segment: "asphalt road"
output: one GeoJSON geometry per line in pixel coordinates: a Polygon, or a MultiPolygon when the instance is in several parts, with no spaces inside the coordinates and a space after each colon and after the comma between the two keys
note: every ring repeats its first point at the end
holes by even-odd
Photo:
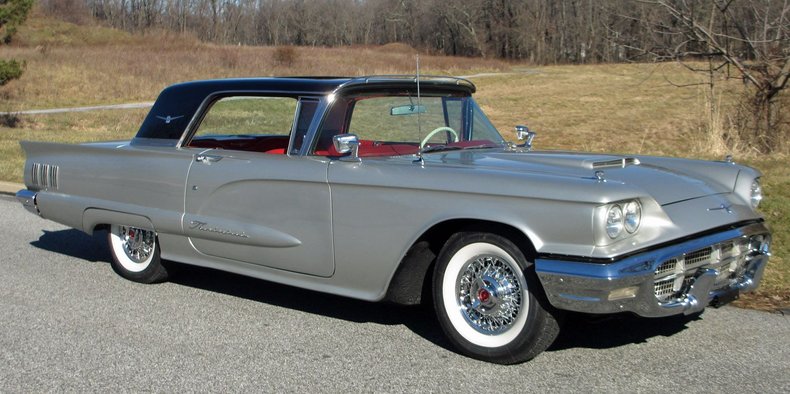
{"type": "Polygon", "coordinates": [[[640,319],[629,317],[596,319],[573,315],[555,345],[533,361],[515,366],[492,365],[454,354],[431,316],[418,308],[366,303],[297,289],[211,270],[183,267],[173,282],[155,285],[134,284],[113,274],[103,234],[92,237],[29,214],[8,196],[0,196],[0,392],[89,391],[299,391],[338,392],[344,391],[535,392],[553,391],[570,392],[790,392],[790,317],[729,307],[707,310],[700,319],[640,319]]]}

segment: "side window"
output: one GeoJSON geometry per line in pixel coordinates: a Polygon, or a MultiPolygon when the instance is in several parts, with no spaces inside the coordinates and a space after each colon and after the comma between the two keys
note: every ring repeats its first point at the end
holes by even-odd
{"type": "Polygon", "coordinates": [[[291,130],[297,103],[295,99],[282,97],[225,97],[214,103],[204,117],[194,137],[221,135],[289,135],[291,130]]]}
{"type": "Polygon", "coordinates": [[[257,151],[269,153],[286,153],[297,107],[297,102],[296,98],[286,97],[232,96],[223,98],[215,102],[208,110],[188,146],[197,147],[253,151],[257,151]]]}

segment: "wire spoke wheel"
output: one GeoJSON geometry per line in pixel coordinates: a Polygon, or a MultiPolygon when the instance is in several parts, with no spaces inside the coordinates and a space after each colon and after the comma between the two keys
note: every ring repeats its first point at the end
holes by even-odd
{"type": "Polygon", "coordinates": [[[129,259],[138,264],[144,264],[149,258],[153,252],[155,245],[155,235],[153,231],[133,227],[129,227],[121,225],[118,229],[120,241],[126,255],[129,259]]]}
{"type": "Polygon", "coordinates": [[[458,300],[461,312],[471,326],[479,332],[486,334],[496,334],[506,331],[511,328],[522,309],[522,290],[523,286],[510,264],[502,260],[497,256],[479,256],[466,264],[458,278],[458,300]]]}

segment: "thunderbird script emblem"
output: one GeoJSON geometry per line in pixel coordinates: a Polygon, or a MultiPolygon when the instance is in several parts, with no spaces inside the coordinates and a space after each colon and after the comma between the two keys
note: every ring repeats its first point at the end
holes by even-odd
{"type": "Polygon", "coordinates": [[[171,121],[179,119],[183,117],[183,115],[179,116],[172,116],[169,115],[165,116],[156,116],[156,118],[160,119],[165,121],[166,124],[170,124],[171,122],[171,121]]]}

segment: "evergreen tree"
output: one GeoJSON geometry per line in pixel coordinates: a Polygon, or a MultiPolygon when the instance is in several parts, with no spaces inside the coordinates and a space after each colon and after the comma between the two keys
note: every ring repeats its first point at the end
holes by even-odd
{"type": "MultiPolygon", "coordinates": [[[[24,22],[33,4],[33,0],[0,0],[0,40],[4,44],[8,44],[11,40],[12,36],[16,33],[18,26],[24,22]]],[[[0,60],[0,86],[4,85],[9,81],[20,77],[23,70],[23,64],[15,60],[0,60]]]]}

